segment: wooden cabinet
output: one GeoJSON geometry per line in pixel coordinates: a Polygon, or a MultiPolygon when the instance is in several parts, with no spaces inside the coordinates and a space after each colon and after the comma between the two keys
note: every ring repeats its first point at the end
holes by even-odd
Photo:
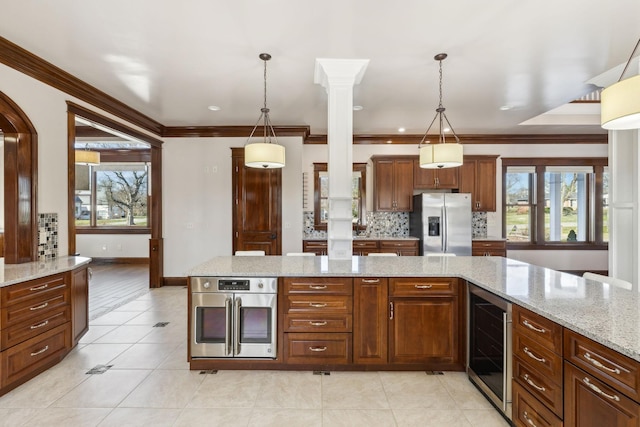
{"type": "Polygon", "coordinates": [[[499,256],[506,257],[506,240],[472,240],[472,256],[499,256]]]}
{"type": "MultiPolygon", "coordinates": [[[[387,239],[383,240],[371,239],[353,239],[353,255],[358,256],[366,256],[370,253],[377,253],[382,252],[395,253],[399,256],[419,256],[419,240],[415,239],[387,239]]],[[[303,252],[311,252],[317,255],[327,255],[327,240],[303,240],[303,252]]]]}
{"type": "Polygon", "coordinates": [[[496,160],[497,156],[464,156],[464,162],[459,171],[460,177],[459,193],[472,193],[472,210],[480,212],[485,211],[496,212],[496,160]]]}
{"type": "Polygon", "coordinates": [[[372,158],[374,170],[374,210],[379,211],[412,211],[413,207],[413,160],[414,156],[375,157],[372,158]]]}
{"type": "Polygon", "coordinates": [[[563,416],[563,355],[562,336],[563,328],[555,323],[514,304],[513,309],[513,390],[521,390],[519,399],[514,398],[513,418],[521,421],[535,418],[544,420],[543,425],[561,425],[563,416]],[[530,413],[531,409],[526,409],[533,406],[537,415],[530,413]]]}
{"type": "Polygon", "coordinates": [[[414,189],[458,189],[459,185],[459,168],[453,168],[433,169],[421,168],[419,162],[419,158],[414,158],[413,185],[414,189]]]}
{"type": "Polygon", "coordinates": [[[353,287],[351,278],[284,278],[284,285],[284,359],[286,363],[295,364],[344,364],[351,363],[352,357],[352,331],[353,287]]]}
{"type": "Polygon", "coordinates": [[[374,240],[353,240],[352,245],[353,255],[360,256],[366,256],[370,253],[375,253],[379,252],[378,249],[379,245],[378,241],[374,240]]]}
{"type": "Polygon", "coordinates": [[[83,335],[89,330],[88,309],[88,305],[89,273],[90,269],[86,267],[70,272],[71,278],[71,300],[72,324],[72,343],[74,347],[83,335]]]}
{"type": "Polygon", "coordinates": [[[564,422],[559,418],[545,406],[541,403],[516,382],[514,382],[512,390],[513,394],[512,399],[514,409],[512,416],[513,423],[518,427],[529,427],[533,426],[542,427],[562,427],[564,422]]]}
{"type": "Polygon", "coordinates": [[[390,252],[391,253],[395,253],[399,256],[419,256],[419,240],[379,240],[379,252],[384,253],[390,252]]]}
{"type": "Polygon", "coordinates": [[[327,255],[328,248],[328,244],[326,240],[303,240],[303,252],[307,252],[314,253],[319,256],[323,255],[327,255]]]}
{"type": "Polygon", "coordinates": [[[394,363],[427,363],[433,366],[447,366],[451,368],[462,363],[460,352],[459,331],[458,281],[454,278],[390,278],[389,283],[390,315],[389,328],[389,362],[394,363]]]}
{"type": "Polygon", "coordinates": [[[353,362],[359,364],[386,364],[388,360],[387,349],[389,313],[388,292],[388,278],[354,278],[354,308],[353,313],[354,317],[353,340],[353,362]]]}

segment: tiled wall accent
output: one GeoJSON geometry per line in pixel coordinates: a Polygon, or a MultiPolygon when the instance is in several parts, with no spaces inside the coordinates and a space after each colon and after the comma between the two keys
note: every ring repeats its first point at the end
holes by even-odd
{"type": "Polygon", "coordinates": [[[487,237],[487,212],[472,212],[472,238],[480,238],[487,237]]]}
{"type": "MultiPolygon", "coordinates": [[[[366,235],[373,237],[409,237],[409,216],[407,212],[367,212],[367,224],[366,235]]],[[[325,230],[314,230],[314,215],[313,211],[307,211],[303,213],[303,232],[304,238],[316,238],[323,239],[327,237],[325,230]]]]}
{"type": "Polygon", "coordinates": [[[40,213],[38,216],[38,261],[45,261],[58,257],[58,213],[40,213]]]}

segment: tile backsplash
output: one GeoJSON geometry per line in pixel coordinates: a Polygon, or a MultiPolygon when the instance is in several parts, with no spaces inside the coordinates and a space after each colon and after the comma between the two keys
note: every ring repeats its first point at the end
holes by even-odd
{"type": "Polygon", "coordinates": [[[58,213],[40,213],[38,216],[38,260],[43,261],[50,260],[58,256],[58,213]]]}
{"type": "MultiPolygon", "coordinates": [[[[408,212],[367,212],[367,226],[366,235],[372,237],[409,237],[409,216],[408,212]]],[[[303,235],[305,239],[315,238],[320,239],[327,239],[327,234],[325,230],[314,230],[314,211],[305,211],[303,221],[303,235]]],[[[487,237],[487,212],[472,212],[472,238],[478,238],[487,237]]]]}

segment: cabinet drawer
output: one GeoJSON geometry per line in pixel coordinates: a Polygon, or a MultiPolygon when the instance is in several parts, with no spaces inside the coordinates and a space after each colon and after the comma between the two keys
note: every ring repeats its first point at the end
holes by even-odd
{"type": "Polygon", "coordinates": [[[378,241],[372,240],[353,240],[353,249],[378,249],[378,241]]]}
{"type": "Polygon", "coordinates": [[[284,317],[284,332],[352,332],[352,316],[349,314],[323,314],[314,316],[312,315],[286,314],[284,317]]]}
{"type": "Polygon", "coordinates": [[[54,293],[59,295],[60,289],[68,288],[64,275],[56,275],[9,286],[1,288],[1,304],[3,308],[11,305],[20,303],[35,298],[47,299],[48,297],[43,295],[54,293]]]}
{"type": "Polygon", "coordinates": [[[418,249],[418,240],[384,240],[380,242],[380,249],[418,249]]]}
{"type": "Polygon", "coordinates": [[[5,350],[28,339],[32,338],[44,332],[52,329],[69,321],[70,319],[70,306],[66,306],[43,314],[3,329],[1,332],[1,339],[2,343],[1,350],[5,350]]]}
{"type": "Polygon", "coordinates": [[[495,250],[502,250],[502,251],[506,250],[506,241],[499,240],[473,240],[472,243],[472,249],[495,250]]]}
{"type": "Polygon", "coordinates": [[[457,294],[457,286],[458,280],[454,278],[390,278],[389,281],[390,286],[389,291],[389,296],[400,297],[408,297],[441,294],[446,295],[457,294]]]}
{"type": "Polygon", "coordinates": [[[517,427],[530,427],[534,425],[538,427],[563,427],[563,422],[559,418],[543,405],[516,382],[514,380],[513,385],[513,394],[512,398],[513,404],[513,409],[512,420],[517,427]]]}
{"type": "Polygon", "coordinates": [[[637,401],[640,401],[640,395],[639,390],[640,378],[639,363],[629,358],[570,330],[565,330],[564,338],[565,358],[572,363],[585,371],[637,401]]]}
{"type": "Polygon", "coordinates": [[[305,293],[317,293],[343,295],[352,295],[352,278],[284,278],[284,294],[305,293]]]}
{"type": "Polygon", "coordinates": [[[482,249],[472,249],[472,256],[499,256],[506,257],[506,251],[504,250],[482,249]]]}
{"type": "Polygon", "coordinates": [[[352,296],[330,295],[287,295],[285,302],[285,313],[289,314],[298,313],[342,313],[347,314],[352,312],[352,296]]]}
{"type": "Polygon", "coordinates": [[[547,378],[537,373],[522,362],[518,357],[514,357],[513,376],[514,380],[518,382],[523,388],[545,405],[555,414],[562,418],[563,414],[563,390],[562,383],[558,384],[552,382],[547,378]]]}
{"type": "Polygon", "coordinates": [[[563,328],[554,322],[534,313],[519,306],[513,304],[513,327],[515,332],[531,337],[534,341],[555,353],[562,356],[562,334],[563,328]]]}
{"type": "Polygon", "coordinates": [[[22,343],[12,347],[1,353],[2,373],[2,386],[6,386],[18,380],[30,377],[33,373],[38,372],[55,363],[63,357],[71,346],[71,332],[70,323],[66,323],[22,343]]]}
{"type": "Polygon", "coordinates": [[[26,299],[21,302],[2,309],[0,315],[0,323],[2,330],[14,324],[24,321],[28,321],[46,312],[58,311],[69,305],[69,293],[67,287],[63,287],[51,292],[43,293],[39,295],[34,295],[33,298],[26,299]]]}
{"type": "Polygon", "coordinates": [[[300,333],[284,333],[285,362],[292,363],[301,363],[346,364],[351,362],[352,334],[342,333],[310,333],[306,334],[300,333]]]}
{"type": "Polygon", "coordinates": [[[554,353],[548,349],[538,344],[530,338],[517,332],[513,334],[513,354],[518,357],[536,371],[539,376],[547,378],[557,384],[562,384],[562,357],[554,353]]]}

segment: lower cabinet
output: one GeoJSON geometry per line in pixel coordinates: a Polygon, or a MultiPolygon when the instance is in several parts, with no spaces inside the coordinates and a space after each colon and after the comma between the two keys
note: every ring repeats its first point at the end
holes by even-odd
{"type": "Polygon", "coordinates": [[[513,394],[512,398],[513,408],[512,420],[515,425],[519,427],[529,427],[533,426],[542,427],[562,427],[564,422],[559,418],[544,405],[541,403],[515,381],[512,388],[513,394]]]}
{"type": "Polygon", "coordinates": [[[388,334],[389,312],[388,284],[389,278],[354,278],[354,298],[353,361],[357,364],[386,364],[388,360],[388,334]]]}
{"type": "MultiPolygon", "coordinates": [[[[370,253],[387,252],[396,254],[399,256],[419,256],[419,241],[416,239],[386,239],[382,240],[374,239],[355,239],[352,244],[353,248],[353,255],[358,256],[366,256],[370,253]]],[[[319,256],[328,254],[327,240],[303,240],[303,252],[307,252],[314,253],[319,256]]]]}
{"type": "Polygon", "coordinates": [[[88,315],[88,301],[89,273],[89,268],[84,267],[70,272],[71,278],[71,288],[72,324],[72,343],[74,347],[83,335],[89,330],[88,315]]]}
{"type": "Polygon", "coordinates": [[[506,257],[506,240],[472,240],[472,256],[499,256],[506,257]]]}

